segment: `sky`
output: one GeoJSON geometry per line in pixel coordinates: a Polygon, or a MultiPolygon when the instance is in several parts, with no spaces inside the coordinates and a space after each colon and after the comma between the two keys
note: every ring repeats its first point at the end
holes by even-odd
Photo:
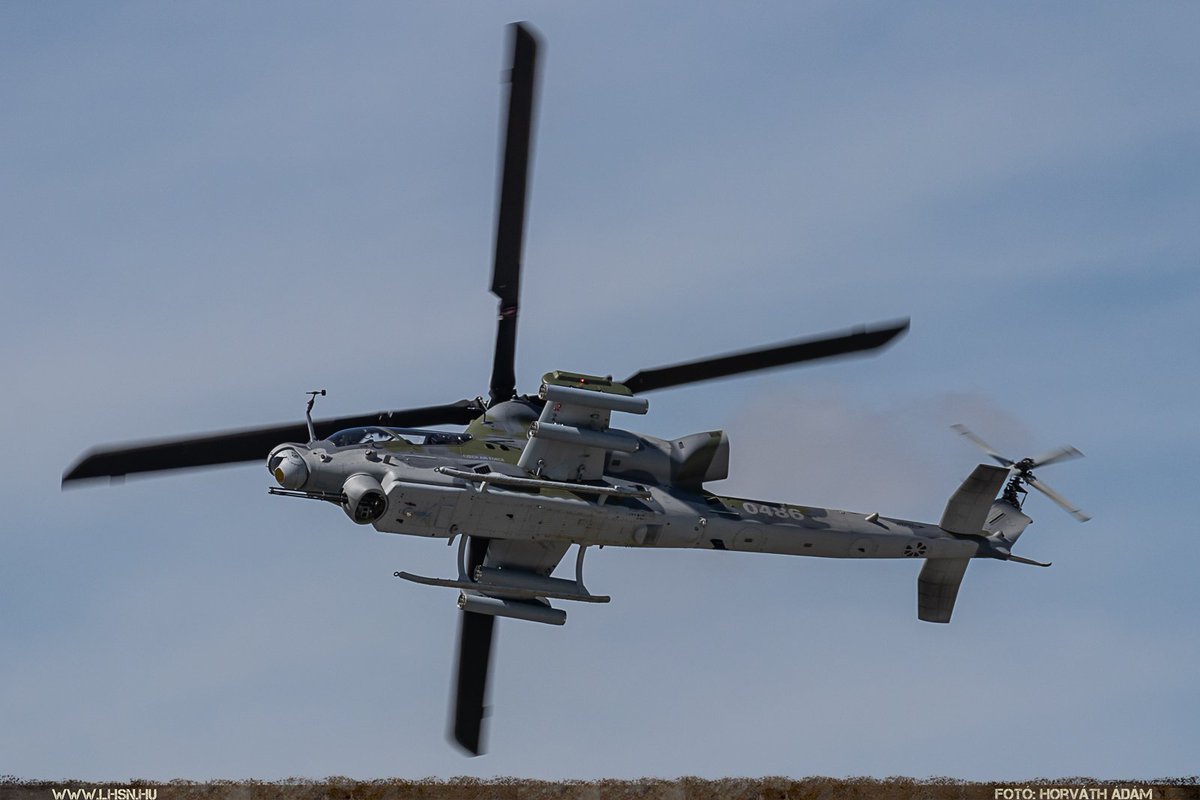
{"type": "Polygon", "coordinates": [[[1193,3],[205,3],[116,2],[0,5],[0,249],[5,478],[0,487],[0,774],[52,779],[512,776],[543,778],[806,775],[1149,778],[1195,774],[1200,731],[1193,491],[1200,441],[1194,417],[1200,337],[1200,7],[1193,3]],[[1069,442],[1088,456],[1038,474],[1095,518],[1082,526],[1037,495],[1018,552],[1053,568],[975,561],[968,570],[950,626],[916,621],[916,563],[609,548],[588,554],[587,585],[613,602],[571,608],[564,628],[501,621],[495,650],[487,756],[467,759],[445,738],[457,613],[455,592],[395,581],[393,570],[450,575],[455,552],[438,542],[374,533],[324,505],[268,496],[269,475],[257,464],[60,491],[61,472],[92,445],[302,419],[306,390],[327,388],[317,413],[331,416],[439,403],[487,393],[496,299],[488,293],[506,22],[529,19],[545,37],[518,347],[518,386],[529,392],[553,368],[611,375],[879,320],[912,317],[910,333],[881,355],[650,394],[650,415],[620,424],[663,438],[722,427],[732,437],[731,478],[711,487],[724,494],[932,520],[982,456],[948,429],[960,421],[1017,459],[1069,442]]]}

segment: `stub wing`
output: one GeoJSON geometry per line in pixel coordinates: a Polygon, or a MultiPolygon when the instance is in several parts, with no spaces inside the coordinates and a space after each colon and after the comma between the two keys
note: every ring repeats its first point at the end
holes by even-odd
{"type": "Polygon", "coordinates": [[[638,438],[632,434],[609,426],[612,411],[646,414],[648,402],[631,394],[627,388],[606,378],[554,371],[544,376],[540,396],[546,403],[538,420],[530,426],[530,441],[523,451],[518,465],[537,478],[567,482],[596,481],[602,479],[606,458],[609,453],[633,453],[639,448],[638,438]]]}
{"type": "Polygon", "coordinates": [[[483,565],[488,568],[512,570],[521,570],[547,576],[554,570],[569,548],[568,543],[556,541],[504,540],[492,539],[489,545],[483,565]]]}

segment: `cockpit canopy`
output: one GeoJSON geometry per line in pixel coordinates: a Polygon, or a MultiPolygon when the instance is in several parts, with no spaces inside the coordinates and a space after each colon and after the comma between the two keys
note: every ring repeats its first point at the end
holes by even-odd
{"type": "Polygon", "coordinates": [[[368,444],[386,444],[390,442],[405,442],[409,444],[422,446],[433,445],[460,445],[472,439],[470,434],[406,428],[389,428],[372,426],[346,429],[337,432],[326,438],[337,447],[344,447],[368,444]]]}

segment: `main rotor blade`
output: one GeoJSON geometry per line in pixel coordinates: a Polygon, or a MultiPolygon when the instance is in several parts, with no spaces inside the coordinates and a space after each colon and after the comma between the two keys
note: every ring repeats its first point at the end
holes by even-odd
{"type": "MultiPolygon", "coordinates": [[[[305,422],[298,422],[112,447],[95,448],[87,453],[63,475],[62,484],[100,477],[116,477],[136,473],[203,467],[265,459],[272,448],[285,441],[308,442],[308,432],[305,422]]],[[[318,440],[344,428],[370,426],[417,427],[447,424],[466,424],[484,412],[476,401],[463,400],[452,404],[329,419],[313,422],[318,440]]]]}
{"type": "Polygon", "coordinates": [[[1013,461],[999,454],[988,444],[964,425],[960,424],[953,424],[951,428],[966,438],[986,453],[1003,466],[1010,467],[1015,463],[1013,461]]]}
{"type": "MultiPolygon", "coordinates": [[[[485,711],[485,704],[495,617],[463,611],[460,623],[455,684],[453,736],[456,742],[473,755],[483,753],[482,723],[485,711]]],[[[475,569],[483,563],[490,540],[478,537],[468,537],[468,574],[474,574],[475,569]]]]}
{"type": "Polygon", "coordinates": [[[456,691],[453,735],[456,742],[473,755],[479,755],[483,752],[482,729],[484,705],[495,619],[493,616],[463,611],[461,615],[456,678],[456,691]]]}
{"type": "Polygon", "coordinates": [[[1031,475],[1027,475],[1025,479],[1026,483],[1044,494],[1069,513],[1076,519],[1081,522],[1085,522],[1089,520],[1090,516],[1083,512],[1077,507],[1048,486],[1042,481],[1031,475]]]}
{"type": "Polygon", "coordinates": [[[722,355],[691,362],[640,371],[622,382],[635,394],[804,362],[838,357],[873,350],[884,346],[908,329],[909,321],[905,319],[874,328],[860,327],[847,332],[793,341],[768,347],[722,355]]]}
{"type": "Polygon", "coordinates": [[[512,33],[512,64],[509,76],[509,99],[503,159],[501,170],[491,291],[499,298],[499,317],[489,398],[494,403],[511,399],[515,393],[515,349],[523,240],[527,203],[526,196],[536,96],[538,38],[532,28],[522,22],[509,26],[512,33]]]}

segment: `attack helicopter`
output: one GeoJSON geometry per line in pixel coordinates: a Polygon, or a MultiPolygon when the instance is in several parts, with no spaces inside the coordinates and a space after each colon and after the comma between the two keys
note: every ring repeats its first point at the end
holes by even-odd
{"type": "Polygon", "coordinates": [[[483,721],[495,620],[501,617],[561,626],[567,618],[562,602],[607,603],[611,597],[588,591],[583,580],[584,553],[592,546],[691,548],[837,558],[909,558],[923,561],[918,580],[918,618],[933,623],[949,623],[966,568],[973,557],[1049,566],[1010,552],[1031,519],[1021,511],[1027,486],[1040,491],[1081,520],[1088,518],[1033,474],[1034,469],[1081,455],[1075,448],[1062,447],[1037,458],[1007,459],[961,425],[957,430],[998,462],[978,465],[950,498],[939,523],[925,523],[804,505],[761,501],[715,494],[706,485],[728,477],[730,442],[719,429],[665,440],[612,425],[612,414],[646,415],[646,393],[769,369],[875,352],[896,341],[910,326],[907,318],[637,372],[622,380],[561,370],[545,373],[535,395],[516,392],[515,356],[530,150],[537,98],[539,35],[524,22],[511,25],[507,117],[504,132],[491,288],[500,304],[488,398],[314,421],[313,406],[324,390],[310,392],[303,422],[93,449],[63,474],[63,485],[138,474],[264,460],[276,483],[271,494],[327,502],[340,508],[354,523],[390,533],[458,542],[456,571],[445,578],[395,572],[397,579],[457,590],[460,613],[451,734],[470,755],[483,753],[483,721]],[[573,578],[552,575],[572,546],[577,547],[573,578]],[[465,425],[460,433],[440,428],[465,425]]]}

